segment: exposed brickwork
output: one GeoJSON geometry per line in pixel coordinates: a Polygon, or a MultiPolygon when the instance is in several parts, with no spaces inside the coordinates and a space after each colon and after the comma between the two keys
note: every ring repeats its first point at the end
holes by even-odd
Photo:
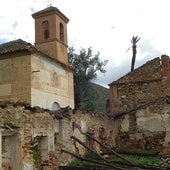
{"type": "Polygon", "coordinates": [[[78,111],[74,111],[69,108],[56,111],[51,111],[46,109],[42,109],[38,107],[31,107],[22,103],[0,102],[0,112],[1,118],[0,122],[3,138],[3,165],[8,165],[15,169],[21,170],[21,166],[25,164],[35,167],[33,158],[32,149],[36,146],[38,149],[39,167],[46,168],[55,168],[61,165],[66,165],[73,157],[61,151],[61,149],[67,150],[80,156],[83,156],[87,151],[87,149],[75,141],[71,141],[71,136],[75,136],[83,142],[94,149],[99,152],[107,152],[101,146],[81,133],[73,124],[74,121],[80,126],[82,131],[90,133],[98,140],[102,143],[110,147],[114,146],[128,148],[162,149],[165,142],[166,131],[160,132],[161,131],[155,132],[141,131],[139,124],[137,124],[139,129],[133,131],[133,133],[128,131],[130,123],[128,123],[128,116],[115,120],[111,119],[105,114],[99,114],[91,112],[78,111]],[[6,159],[10,156],[10,160],[6,159]]]}
{"type": "Polygon", "coordinates": [[[142,104],[144,104],[152,100],[161,96],[162,95],[161,80],[161,73],[160,60],[161,59],[157,58],[147,63],[143,66],[137,69],[116,81],[110,84],[110,88],[111,94],[113,90],[114,92],[110,99],[111,103],[111,112],[115,112],[124,111],[129,109],[134,108],[142,104]],[[117,95],[114,95],[116,91],[117,95]]]}
{"type": "MultiPolygon", "coordinates": [[[[122,121],[121,127],[126,126],[126,131],[124,130],[119,132],[117,138],[117,145],[127,147],[139,147],[149,149],[161,149],[168,146],[170,141],[168,135],[170,127],[169,120],[169,113],[170,109],[168,97],[170,93],[170,60],[168,56],[164,55],[160,58],[156,58],[148,62],[142,66],[124,76],[116,81],[112,82],[110,85],[110,109],[113,116],[121,113],[130,114],[126,118],[126,121],[122,121]],[[164,100],[156,100],[160,98],[164,98],[164,100]],[[150,102],[152,101],[158,101],[156,102],[150,102]],[[128,112],[129,109],[132,112],[128,112]]],[[[125,117],[121,118],[125,119],[125,117]]]]}
{"type": "Polygon", "coordinates": [[[36,146],[38,148],[39,160],[39,167],[48,168],[55,168],[59,165],[66,165],[72,157],[69,155],[61,152],[61,148],[80,155],[84,155],[88,150],[78,143],[71,140],[71,136],[75,136],[83,142],[99,152],[106,151],[96,143],[92,140],[89,140],[86,136],[82,135],[78,129],[73,126],[73,122],[75,122],[81,126],[83,132],[93,133],[93,136],[102,143],[108,146],[115,146],[115,138],[117,131],[117,123],[110,119],[107,115],[103,114],[92,113],[80,111],[74,111],[69,108],[57,111],[51,111],[46,109],[42,109],[38,107],[31,107],[23,103],[1,102],[0,105],[0,115],[1,117],[0,124],[3,136],[3,157],[11,157],[9,159],[3,158],[3,165],[8,164],[15,169],[21,170],[21,167],[28,164],[33,167],[35,167],[33,157],[33,153],[32,149],[36,146]],[[11,134],[14,138],[8,138],[11,134]],[[16,150],[16,152],[12,151],[16,150]]]}
{"type": "Polygon", "coordinates": [[[63,63],[68,64],[67,44],[67,22],[69,21],[57,8],[53,7],[49,7],[45,9],[47,10],[43,10],[36,13],[32,15],[35,20],[35,43],[37,48],[55,58],[56,58],[63,63]],[[47,22],[49,26],[44,30],[43,25],[44,22],[47,22]],[[48,31],[48,34],[49,36],[45,38],[44,35],[44,31],[48,31]],[[60,26],[62,23],[63,29],[61,30],[60,26]],[[63,38],[61,38],[61,33],[62,35],[63,38]]]}

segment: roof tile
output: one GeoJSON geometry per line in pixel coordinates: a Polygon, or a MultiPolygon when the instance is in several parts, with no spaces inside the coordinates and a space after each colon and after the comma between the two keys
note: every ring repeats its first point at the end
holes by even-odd
{"type": "Polygon", "coordinates": [[[31,45],[31,44],[24,41],[20,39],[12,41],[11,41],[0,45],[0,55],[1,55],[14,52],[25,50],[27,50],[31,47],[33,47],[33,45],[31,45]]]}

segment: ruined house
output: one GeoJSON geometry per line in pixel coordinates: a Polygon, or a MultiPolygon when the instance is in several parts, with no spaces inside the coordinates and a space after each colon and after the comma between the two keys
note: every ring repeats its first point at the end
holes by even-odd
{"type": "Polygon", "coordinates": [[[3,170],[7,170],[11,169],[16,170],[33,170],[37,169],[50,170],[57,170],[59,165],[67,165],[68,162],[75,158],[61,151],[63,150],[68,151],[77,155],[82,156],[87,152],[87,149],[75,141],[70,138],[73,136],[77,138],[94,149],[99,152],[103,151],[101,146],[96,144],[94,141],[84,135],[83,136],[75,125],[76,124],[81,127],[82,132],[87,132],[93,135],[97,139],[104,144],[108,146],[115,146],[115,140],[117,132],[116,123],[105,114],[97,114],[80,111],[74,111],[69,108],[63,108],[57,111],[51,111],[47,109],[42,109],[38,107],[31,107],[23,103],[4,102],[0,102],[0,114],[1,118],[0,125],[0,166],[3,170]]]}
{"type": "Polygon", "coordinates": [[[76,137],[99,152],[104,150],[92,140],[81,134],[77,127],[80,126],[82,131],[90,134],[104,144],[108,146],[116,146],[152,148],[160,148],[169,146],[170,127],[169,122],[169,97],[170,69],[168,56],[163,56],[148,62],[139,68],[110,84],[110,98],[111,104],[109,116],[105,114],[90,113],[72,110],[74,107],[73,78],[74,69],[68,64],[67,43],[67,28],[68,18],[56,8],[51,6],[32,15],[35,20],[35,46],[20,39],[5,43],[0,45],[0,145],[0,169],[7,170],[11,169],[16,170],[57,169],[59,165],[66,165],[72,157],[62,152],[62,150],[69,151],[78,155],[82,155],[88,150],[75,141],[71,140],[71,136],[76,137]]]}
{"type": "Polygon", "coordinates": [[[58,169],[58,165],[66,165],[70,159],[74,159],[69,155],[60,151],[63,149],[82,156],[87,150],[86,148],[72,140],[70,136],[75,136],[98,151],[101,150],[100,146],[96,146],[94,142],[82,134],[74,125],[78,124],[81,128],[83,132],[87,132],[91,134],[102,142],[110,146],[115,145],[116,125],[106,114],[87,113],[80,111],[74,111],[74,102],[73,77],[74,69],[68,64],[67,43],[67,28],[68,18],[55,7],[49,7],[32,15],[35,20],[35,46],[20,39],[5,43],[0,45],[0,169],[7,170],[12,170],[58,169]]]}
{"type": "Polygon", "coordinates": [[[150,61],[138,68],[117,80],[109,84],[110,88],[110,116],[116,120],[121,120],[119,131],[117,135],[117,146],[129,148],[129,147],[136,148],[142,148],[159,149],[164,147],[166,148],[170,147],[170,101],[169,103],[170,95],[170,58],[165,55],[154,59],[150,61]]]}

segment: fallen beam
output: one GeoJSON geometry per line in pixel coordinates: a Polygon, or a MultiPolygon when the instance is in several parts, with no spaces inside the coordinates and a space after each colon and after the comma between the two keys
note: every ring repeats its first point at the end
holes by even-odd
{"type": "Polygon", "coordinates": [[[77,128],[80,132],[82,134],[88,137],[96,142],[101,146],[109,151],[114,155],[120,158],[128,163],[133,164],[133,163],[121,156],[113,150],[111,149],[107,146],[103,144],[88,133],[84,133],[81,128],[81,126],[74,122],[73,121],[73,126],[77,128]]]}
{"type": "Polygon", "coordinates": [[[116,170],[126,170],[126,169],[114,166],[115,165],[111,165],[109,164],[108,166],[108,163],[96,161],[97,160],[92,160],[84,158],[81,157],[73,153],[68,151],[68,150],[61,149],[61,153],[62,152],[69,154],[74,157],[80,160],[85,162],[89,162],[100,165],[108,167],[111,167],[115,169],[116,170]]]}

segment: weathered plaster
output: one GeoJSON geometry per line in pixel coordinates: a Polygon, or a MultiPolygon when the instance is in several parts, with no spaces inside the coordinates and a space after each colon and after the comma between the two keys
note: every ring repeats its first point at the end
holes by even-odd
{"type": "Polygon", "coordinates": [[[60,64],[52,62],[49,60],[36,56],[32,56],[31,62],[32,64],[32,73],[31,92],[31,96],[32,100],[31,105],[33,106],[37,106],[37,105],[43,108],[53,109],[52,108],[52,106],[54,102],[59,103],[60,107],[64,107],[69,106],[73,108],[74,108],[74,104],[73,83],[73,76],[72,72],[70,72],[64,69],[60,64]]]}
{"type": "Polygon", "coordinates": [[[45,169],[45,167],[54,167],[58,165],[62,165],[67,163],[71,157],[65,153],[61,153],[60,149],[62,148],[78,154],[83,155],[87,151],[84,147],[77,143],[71,140],[71,136],[73,135],[92,147],[99,151],[103,149],[96,143],[92,143],[88,141],[86,137],[79,132],[77,128],[73,127],[73,121],[79,124],[84,132],[93,132],[95,138],[101,141],[101,142],[110,146],[114,146],[116,133],[118,131],[116,128],[116,124],[105,115],[96,114],[92,113],[78,111],[74,112],[70,109],[67,110],[67,114],[61,120],[60,116],[64,116],[60,112],[41,109],[38,107],[31,108],[19,103],[15,103],[13,104],[8,102],[6,103],[1,103],[0,112],[1,117],[0,124],[3,130],[2,133],[3,138],[2,143],[3,147],[2,154],[2,163],[3,167],[10,167],[14,169],[21,170],[25,169],[26,167],[33,168],[35,167],[32,153],[32,149],[34,145],[39,147],[40,152],[41,156],[41,163],[45,169]]]}

